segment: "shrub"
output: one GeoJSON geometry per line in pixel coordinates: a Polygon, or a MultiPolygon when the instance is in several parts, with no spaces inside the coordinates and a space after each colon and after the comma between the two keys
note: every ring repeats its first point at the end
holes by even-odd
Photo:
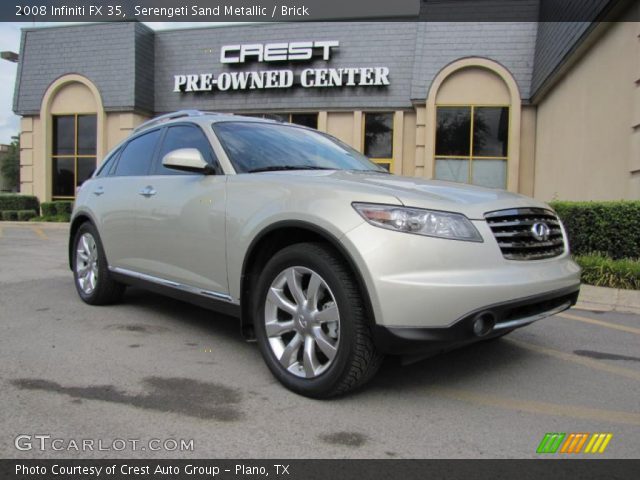
{"type": "Polygon", "coordinates": [[[37,216],[37,212],[34,210],[19,210],[17,213],[17,219],[20,221],[28,221],[37,216]]]}
{"type": "Polygon", "coordinates": [[[52,216],[56,214],[56,207],[55,202],[43,202],[41,205],[42,216],[52,216]]]}
{"type": "Polygon", "coordinates": [[[632,258],[640,258],[640,201],[616,201],[612,202],[551,202],[551,206],[555,209],[565,226],[570,242],[571,250],[574,255],[588,255],[594,253],[600,253],[605,256],[613,259],[632,258]]]}
{"type": "Polygon", "coordinates": [[[1,217],[3,221],[16,221],[18,218],[18,211],[14,210],[5,210],[1,212],[1,217]]]}
{"type": "Polygon", "coordinates": [[[41,216],[35,217],[30,219],[30,221],[37,222],[69,222],[70,220],[70,215],[43,215],[45,216],[41,216]]]}
{"type": "Polygon", "coordinates": [[[0,194],[0,211],[13,210],[11,211],[26,210],[34,210],[39,211],[39,202],[37,198],[38,197],[18,194],[0,194]]]}
{"type": "Polygon", "coordinates": [[[582,269],[582,281],[587,284],[604,287],[640,290],[640,261],[627,259],[621,260],[616,260],[597,254],[592,255],[576,256],[575,259],[582,269]]]}
{"type": "Polygon", "coordinates": [[[70,215],[72,211],[73,207],[73,202],[71,201],[57,201],[52,203],[56,204],[55,205],[56,214],[59,215],[70,215]]]}

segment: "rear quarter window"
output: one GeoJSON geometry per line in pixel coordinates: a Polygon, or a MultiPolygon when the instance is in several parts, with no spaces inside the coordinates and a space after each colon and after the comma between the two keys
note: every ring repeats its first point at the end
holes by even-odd
{"type": "Polygon", "coordinates": [[[149,173],[161,132],[159,129],[139,136],[129,141],[122,150],[114,174],[116,176],[141,176],[149,173]]]}

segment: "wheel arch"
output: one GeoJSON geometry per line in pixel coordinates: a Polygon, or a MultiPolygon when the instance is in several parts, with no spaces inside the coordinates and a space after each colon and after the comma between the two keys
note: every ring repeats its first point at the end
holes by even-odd
{"type": "Polygon", "coordinates": [[[243,261],[241,276],[240,296],[241,314],[241,327],[244,338],[252,341],[255,337],[253,331],[253,303],[249,293],[257,280],[261,268],[274,253],[290,245],[312,241],[326,243],[332,247],[346,263],[355,278],[366,309],[366,318],[372,327],[375,323],[374,312],[368,290],[363,275],[356,263],[342,243],[331,233],[315,224],[298,220],[285,220],[270,225],[258,233],[251,242],[243,261]]]}
{"type": "Polygon", "coordinates": [[[73,253],[72,255],[74,246],[73,244],[75,236],[77,232],[81,225],[87,222],[91,223],[95,227],[96,225],[92,218],[88,213],[84,212],[80,212],[74,216],[70,226],[69,236],[68,251],[68,256],[69,268],[73,271],[73,253]]]}

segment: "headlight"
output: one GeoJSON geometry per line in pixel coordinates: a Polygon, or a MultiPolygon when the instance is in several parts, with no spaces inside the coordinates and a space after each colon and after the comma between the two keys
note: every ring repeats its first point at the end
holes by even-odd
{"type": "Polygon", "coordinates": [[[468,218],[461,214],[398,206],[360,203],[352,203],[353,208],[367,221],[372,225],[391,230],[449,239],[478,242],[483,242],[482,237],[468,218]]]}

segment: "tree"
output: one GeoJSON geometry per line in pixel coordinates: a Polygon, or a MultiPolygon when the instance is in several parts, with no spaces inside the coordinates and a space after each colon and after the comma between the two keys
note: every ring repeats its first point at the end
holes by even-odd
{"type": "Polygon", "coordinates": [[[6,184],[11,188],[19,189],[20,175],[20,148],[19,137],[14,136],[6,154],[1,157],[0,164],[0,171],[5,179],[6,184]]]}

